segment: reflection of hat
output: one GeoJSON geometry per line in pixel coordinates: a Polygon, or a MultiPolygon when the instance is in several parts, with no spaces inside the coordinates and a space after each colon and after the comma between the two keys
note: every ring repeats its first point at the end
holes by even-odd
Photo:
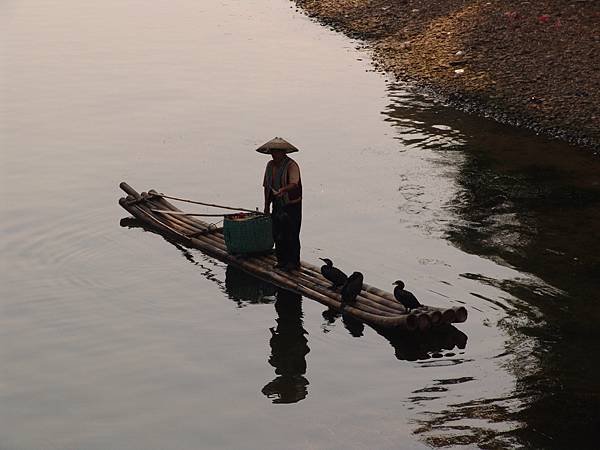
{"type": "Polygon", "coordinates": [[[280,375],[270,382],[262,389],[262,393],[267,397],[272,399],[272,403],[279,404],[286,404],[299,402],[307,397],[308,393],[307,387],[309,384],[308,380],[303,375],[280,375]]]}
{"type": "Polygon", "coordinates": [[[278,150],[285,151],[285,153],[292,153],[300,150],[282,138],[276,137],[262,145],[256,149],[257,152],[265,154],[270,154],[274,150],[278,150]]]}

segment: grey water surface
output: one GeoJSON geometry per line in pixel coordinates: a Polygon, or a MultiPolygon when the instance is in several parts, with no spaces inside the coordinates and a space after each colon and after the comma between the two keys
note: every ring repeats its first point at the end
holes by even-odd
{"type": "Polygon", "coordinates": [[[195,2],[190,0],[123,1],[9,0],[0,4],[0,150],[2,201],[0,205],[0,449],[401,449],[452,446],[495,448],[591,448],[600,417],[599,308],[600,268],[600,162],[587,152],[445,108],[371,70],[369,54],[356,43],[311,21],[285,0],[195,2]],[[195,250],[184,248],[120,220],[128,216],[117,204],[123,179],[139,190],[153,189],[190,198],[254,208],[261,205],[261,178],[266,158],[252,150],[277,134],[297,145],[304,186],[303,259],[313,263],[326,256],[346,271],[362,270],[368,283],[390,290],[398,277],[425,303],[440,306],[466,305],[470,319],[442,336],[390,336],[328,313],[322,305],[278,290],[195,250]]]}

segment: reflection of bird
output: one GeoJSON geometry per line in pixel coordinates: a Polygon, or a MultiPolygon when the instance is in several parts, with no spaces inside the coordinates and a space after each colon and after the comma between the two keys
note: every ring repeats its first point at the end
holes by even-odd
{"type": "Polygon", "coordinates": [[[353,337],[359,337],[363,336],[365,327],[364,323],[348,314],[342,314],[342,320],[345,327],[353,337]]]}
{"type": "Polygon", "coordinates": [[[328,309],[322,312],[322,317],[326,320],[329,325],[333,324],[340,315],[339,311],[336,310],[332,308],[328,308],[328,309]]]}
{"type": "Polygon", "coordinates": [[[363,283],[363,276],[361,272],[355,272],[349,276],[341,291],[342,302],[342,306],[346,304],[354,303],[358,294],[359,294],[362,289],[363,283]]]}
{"type": "Polygon", "coordinates": [[[415,296],[411,292],[404,290],[405,284],[400,280],[396,280],[393,284],[397,286],[394,289],[394,297],[406,308],[409,313],[411,309],[422,307],[422,306],[415,296]]]}
{"type": "Polygon", "coordinates": [[[325,262],[325,265],[322,266],[320,270],[322,275],[328,280],[332,282],[331,289],[335,289],[343,285],[347,281],[348,277],[339,269],[333,266],[333,262],[327,258],[318,258],[325,262]]]}

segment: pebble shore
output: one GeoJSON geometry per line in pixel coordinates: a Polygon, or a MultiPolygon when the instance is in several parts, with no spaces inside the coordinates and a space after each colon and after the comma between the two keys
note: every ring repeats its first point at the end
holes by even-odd
{"type": "Polygon", "coordinates": [[[410,82],[415,88],[431,92],[442,101],[460,109],[487,116],[502,122],[531,129],[537,133],[561,139],[592,150],[597,154],[600,149],[600,2],[593,0],[486,1],[478,0],[294,0],[298,7],[310,16],[353,38],[360,39],[373,49],[375,65],[378,69],[394,74],[396,79],[410,82]]]}

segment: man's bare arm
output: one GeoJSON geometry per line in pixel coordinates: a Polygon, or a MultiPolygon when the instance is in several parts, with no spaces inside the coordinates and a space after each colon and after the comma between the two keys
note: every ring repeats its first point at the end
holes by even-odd
{"type": "Polygon", "coordinates": [[[288,172],[288,184],[279,189],[274,195],[279,196],[283,194],[292,190],[298,186],[300,178],[300,174],[298,164],[294,163],[289,166],[288,172]]]}

